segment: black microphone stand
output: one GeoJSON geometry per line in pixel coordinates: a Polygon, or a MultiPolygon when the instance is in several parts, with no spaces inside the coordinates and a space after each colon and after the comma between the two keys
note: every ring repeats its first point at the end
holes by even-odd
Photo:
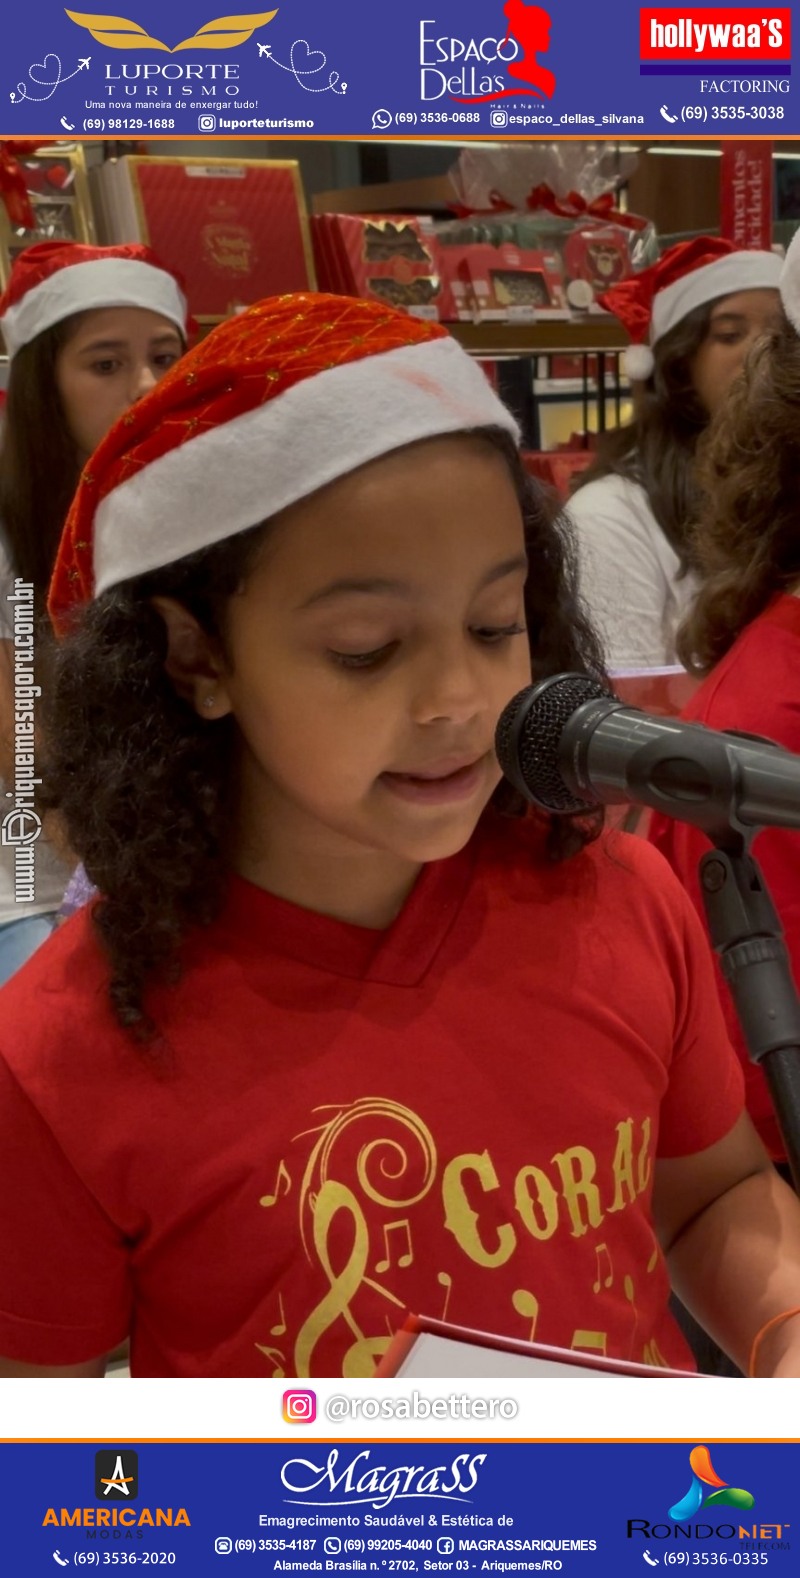
{"type": "Polygon", "coordinates": [[[716,847],[700,859],[699,874],[711,939],[729,987],[751,1061],[763,1068],[784,1143],[795,1188],[800,1194],[800,999],[793,979],[780,921],[758,865],[748,847],[758,829],[744,829],[741,825],[706,831],[716,847]]]}

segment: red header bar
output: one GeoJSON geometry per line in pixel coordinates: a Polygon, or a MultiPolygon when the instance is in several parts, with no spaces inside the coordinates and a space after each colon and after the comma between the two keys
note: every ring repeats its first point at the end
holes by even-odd
{"type": "Polygon", "coordinates": [[[660,7],[640,9],[640,56],[642,60],[710,60],[767,63],[771,61],[784,62],[791,59],[791,8],[723,8],[660,7]]]}

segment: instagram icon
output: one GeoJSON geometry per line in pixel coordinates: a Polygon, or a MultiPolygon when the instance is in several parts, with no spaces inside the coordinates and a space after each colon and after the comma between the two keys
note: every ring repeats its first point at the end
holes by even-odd
{"type": "Polygon", "coordinates": [[[307,1424],[313,1422],[316,1418],[316,1394],[312,1391],[291,1390],[283,1393],[283,1419],[286,1424],[307,1424]]]}

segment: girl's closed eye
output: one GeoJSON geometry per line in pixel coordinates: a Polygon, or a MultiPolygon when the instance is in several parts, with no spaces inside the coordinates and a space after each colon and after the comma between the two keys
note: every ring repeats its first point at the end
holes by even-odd
{"type": "Polygon", "coordinates": [[[363,669],[376,667],[388,659],[397,649],[399,642],[395,640],[374,648],[360,651],[352,650],[340,650],[334,647],[328,648],[328,656],[337,666],[347,669],[363,669]]]}
{"type": "MultiPolygon", "coordinates": [[[[347,651],[333,646],[328,648],[328,655],[339,667],[355,670],[374,669],[386,663],[396,652],[400,645],[400,640],[396,639],[368,649],[347,651]]],[[[471,627],[470,633],[481,645],[497,647],[504,644],[516,636],[527,634],[525,623],[515,622],[503,625],[484,625],[471,627]]]]}
{"type": "Polygon", "coordinates": [[[493,645],[498,645],[507,641],[516,636],[526,634],[526,625],[516,621],[510,624],[494,626],[488,625],[473,628],[472,634],[484,644],[493,645]]]}

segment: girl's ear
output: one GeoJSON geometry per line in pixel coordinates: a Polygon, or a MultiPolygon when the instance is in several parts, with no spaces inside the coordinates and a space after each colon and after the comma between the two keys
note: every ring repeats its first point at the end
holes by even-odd
{"type": "Polygon", "coordinates": [[[190,703],[201,718],[213,720],[223,717],[232,710],[225,682],[223,665],[212,640],[192,614],[178,600],[168,597],[157,596],[151,599],[151,605],[163,620],[167,635],[168,649],[164,667],[178,695],[190,703]]]}

